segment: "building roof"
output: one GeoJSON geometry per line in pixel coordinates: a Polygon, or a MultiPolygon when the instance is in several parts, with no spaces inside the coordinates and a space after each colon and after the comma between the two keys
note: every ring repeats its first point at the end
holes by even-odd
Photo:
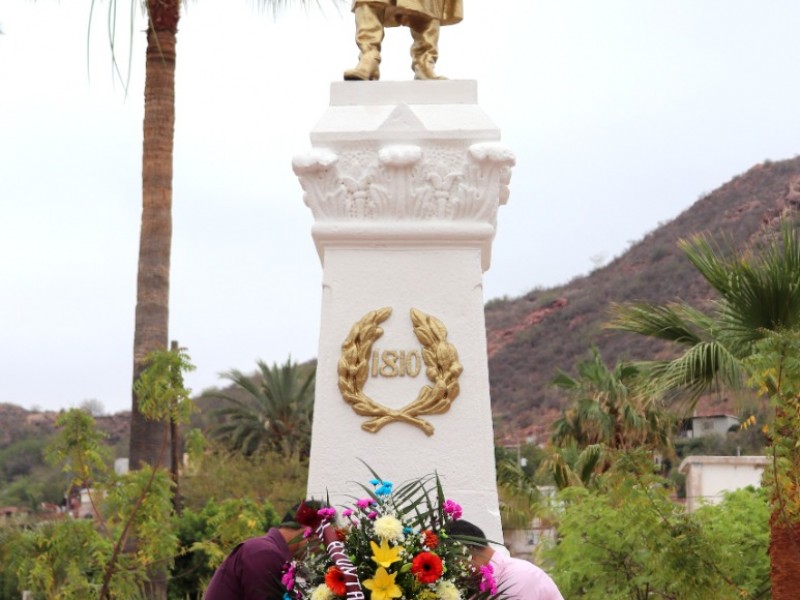
{"type": "Polygon", "coordinates": [[[714,456],[697,455],[687,457],[682,461],[679,467],[679,472],[684,473],[688,472],[689,468],[694,465],[722,465],[763,467],[770,463],[770,458],[765,456],[714,456]]]}

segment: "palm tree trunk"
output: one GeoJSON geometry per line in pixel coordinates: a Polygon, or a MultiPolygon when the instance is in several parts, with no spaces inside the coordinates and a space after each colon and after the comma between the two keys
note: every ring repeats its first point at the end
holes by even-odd
{"type": "MultiPolygon", "coordinates": [[[[147,0],[149,20],[146,66],[142,177],[143,206],[140,238],[135,321],[133,381],[137,380],[143,370],[146,354],[167,347],[170,259],[172,228],[171,210],[172,200],[172,171],[175,108],[174,99],[176,33],[179,16],[179,0],[147,0]]],[[[132,403],[130,457],[131,468],[137,469],[145,462],[152,465],[165,466],[168,461],[162,449],[169,425],[147,420],[139,413],[135,394],[132,403]]]]}
{"type": "MultiPolygon", "coordinates": [[[[145,366],[145,357],[152,351],[166,348],[168,341],[169,287],[172,222],[171,218],[175,105],[175,68],[177,27],[179,19],[179,0],[147,0],[148,17],[143,135],[142,187],[143,203],[139,255],[135,320],[133,381],[137,380],[145,366]]],[[[132,401],[130,456],[131,468],[136,469],[147,463],[155,467],[166,467],[170,458],[166,451],[170,424],[147,420],[139,411],[135,392],[132,401]]],[[[163,565],[150,570],[150,582],[145,595],[152,600],[164,600],[167,596],[167,571],[163,565]]]]}
{"type": "Polygon", "coordinates": [[[777,513],[773,513],[770,522],[770,543],[769,547],[770,563],[770,577],[772,585],[772,600],[796,600],[800,587],[800,523],[785,524],[777,513]]]}

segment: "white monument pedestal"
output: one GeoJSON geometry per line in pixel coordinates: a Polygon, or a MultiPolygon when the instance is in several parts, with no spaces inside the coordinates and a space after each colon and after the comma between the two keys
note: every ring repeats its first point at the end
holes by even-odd
{"type": "Polygon", "coordinates": [[[447,496],[463,506],[465,518],[482,527],[490,539],[502,540],[496,484],[481,272],[488,269],[498,206],[506,201],[513,155],[499,143],[500,132],[477,105],[477,84],[472,81],[414,81],[410,82],[344,82],[332,84],[330,106],[310,135],[313,149],[292,162],[315,218],[312,234],[323,266],[323,301],[308,492],[317,499],[329,495],[335,505],[350,503],[372,476],[358,458],[394,484],[438,472],[447,496]]]}

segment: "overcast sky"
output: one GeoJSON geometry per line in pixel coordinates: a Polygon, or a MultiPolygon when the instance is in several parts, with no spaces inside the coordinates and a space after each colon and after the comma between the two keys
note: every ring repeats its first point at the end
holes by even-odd
{"type": "MultiPolygon", "coordinates": [[[[564,283],[623,252],[630,243],[686,209],[698,198],[761,161],[790,158],[800,152],[800,3],[796,0],[465,0],[465,22],[442,30],[438,71],[452,79],[477,79],[480,105],[501,129],[503,141],[516,155],[509,203],[500,210],[491,268],[484,278],[486,299],[564,283]]],[[[141,203],[141,136],[143,107],[144,21],[137,13],[128,94],[112,72],[106,32],[107,0],[99,3],[89,41],[89,0],[0,0],[0,303],[0,402],[55,410],[95,398],[110,412],[129,409],[136,270],[141,203]]],[[[170,337],[187,347],[198,370],[187,379],[194,392],[222,383],[218,374],[232,368],[253,371],[256,361],[308,360],[317,354],[322,272],[310,234],[312,219],[290,165],[292,156],[309,148],[308,134],[329,103],[329,85],[357,61],[350,8],[320,0],[325,11],[290,9],[274,19],[253,0],[200,0],[189,3],[181,19],[178,47],[170,337]]],[[[410,79],[407,29],[388,30],[381,71],[383,80],[410,79]]],[[[127,14],[119,18],[117,58],[127,70],[127,14]]]]}

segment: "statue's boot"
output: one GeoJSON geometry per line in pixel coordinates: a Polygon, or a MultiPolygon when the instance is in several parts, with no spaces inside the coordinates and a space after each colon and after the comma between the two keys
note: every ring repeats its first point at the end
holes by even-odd
{"type": "Polygon", "coordinates": [[[385,8],[363,3],[356,6],[354,10],[356,25],[356,43],[360,51],[359,60],[357,67],[344,71],[344,80],[378,80],[380,76],[379,67],[381,60],[381,46],[384,36],[383,20],[385,8]]]}
{"type": "Polygon", "coordinates": [[[434,19],[417,19],[409,20],[409,26],[413,41],[411,48],[412,68],[416,80],[428,80],[447,79],[444,77],[436,75],[434,69],[438,56],[438,45],[440,26],[439,21],[434,19]]]}

